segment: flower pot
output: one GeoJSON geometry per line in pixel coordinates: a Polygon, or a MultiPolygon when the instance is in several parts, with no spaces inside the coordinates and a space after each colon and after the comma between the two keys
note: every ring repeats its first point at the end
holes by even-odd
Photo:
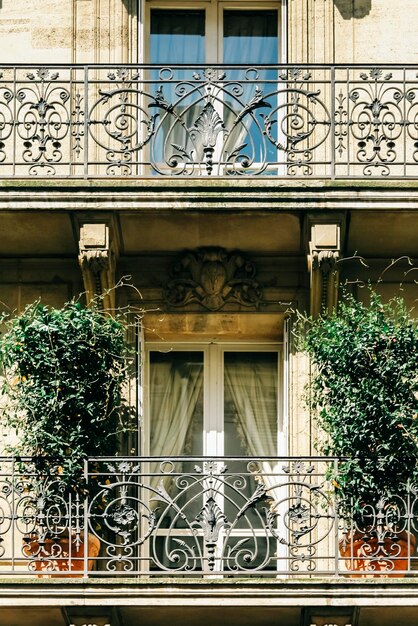
{"type": "Polygon", "coordinates": [[[397,534],[392,533],[382,539],[375,536],[370,537],[357,530],[353,535],[349,534],[339,542],[340,555],[344,557],[346,570],[357,573],[348,574],[352,577],[372,578],[378,576],[404,577],[409,564],[408,557],[414,555],[416,544],[415,536],[405,530],[397,534]]]}
{"type": "MultiPolygon", "coordinates": [[[[80,533],[79,538],[79,543],[77,544],[75,531],[72,531],[70,536],[67,529],[53,537],[42,540],[40,538],[33,535],[24,540],[23,552],[26,558],[31,559],[30,569],[43,573],[37,575],[41,578],[63,576],[58,572],[83,572],[84,568],[84,532],[80,533]]],[[[98,556],[100,549],[100,540],[94,535],[88,532],[88,570],[91,571],[96,563],[94,559],[98,556]]],[[[84,577],[82,573],[63,574],[70,578],[77,578],[84,577]]]]}

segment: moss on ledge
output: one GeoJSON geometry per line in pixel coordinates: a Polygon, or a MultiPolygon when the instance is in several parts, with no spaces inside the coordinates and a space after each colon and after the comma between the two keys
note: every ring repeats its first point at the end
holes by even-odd
{"type": "Polygon", "coordinates": [[[310,179],[297,179],[265,177],[241,178],[199,178],[191,179],[164,177],[158,178],[151,178],[133,179],[129,178],[121,179],[117,178],[89,179],[35,179],[31,178],[13,179],[0,179],[0,189],[16,190],[25,189],[52,189],[63,192],[76,189],[129,190],[150,189],[191,189],[196,190],[221,189],[228,190],[247,189],[264,191],[268,190],[275,191],[292,191],[300,189],[349,190],[389,190],[418,189],[418,179],[343,179],[335,180],[314,178],[310,179]]]}
{"type": "Polygon", "coordinates": [[[78,587],[97,586],[172,587],[220,587],[233,588],[240,586],[245,588],[260,587],[297,589],[302,586],[314,588],[344,588],[352,586],[356,587],[361,586],[374,587],[383,585],[393,587],[418,587],[418,577],[393,578],[381,576],[367,579],[338,577],[296,578],[291,580],[286,578],[239,577],[233,578],[206,578],[178,577],[116,577],[92,577],[75,579],[68,577],[45,578],[5,576],[0,578],[0,593],[3,586],[15,586],[50,585],[54,586],[65,585],[78,587]]]}

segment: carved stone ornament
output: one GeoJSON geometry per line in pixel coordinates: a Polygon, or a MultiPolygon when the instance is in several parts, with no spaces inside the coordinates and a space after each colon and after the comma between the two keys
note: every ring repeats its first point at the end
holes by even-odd
{"type": "Polygon", "coordinates": [[[181,307],[196,302],[211,311],[217,311],[223,308],[227,302],[233,302],[246,307],[258,308],[262,300],[262,289],[255,279],[256,271],[255,265],[241,254],[236,252],[230,253],[221,248],[202,248],[195,251],[188,251],[172,268],[170,272],[171,278],[166,287],[164,295],[164,302],[171,307],[181,307]]]}
{"type": "Polygon", "coordinates": [[[311,254],[311,261],[313,270],[320,270],[323,276],[328,276],[329,273],[334,270],[336,264],[339,259],[339,251],[329,250],[313,250],[311,254]]]}

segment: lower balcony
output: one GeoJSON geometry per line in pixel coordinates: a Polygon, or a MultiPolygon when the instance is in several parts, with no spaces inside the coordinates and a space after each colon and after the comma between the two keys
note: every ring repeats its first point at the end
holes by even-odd
{"type": "Polygon", "coordinates": [[[390,498],[383,494],[374,504],[358,503],[352,509],[338,501],[336,485],[327,478],[331,465],[335,470],[343,461],[318,457],[290,458],[117,457],[111,458],[89,458],[85,463],[84,475],[70,488],[59,464],[29,458],[15,459],[3,457],[1,461],[0,574],[5,579],[15,577],[168,578],[197,578],[229,580],[233,577],[290,580],[335,577],[393,577],[414,575],[418,558],[415,554],[415,535],[418,531],[418,490],[416,485],[399,485],[399,495],[390,498]]]}

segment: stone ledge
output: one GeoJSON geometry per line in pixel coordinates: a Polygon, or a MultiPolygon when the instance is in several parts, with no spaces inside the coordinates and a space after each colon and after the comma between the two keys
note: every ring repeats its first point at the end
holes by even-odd
{"type": "Polygon", "coordinates": [[[25,187],[0,187],[0,212],[9,211],[54,211],[101,212],[105,211],[126,212],[145,212],[166,211],[167,213],[213,211],[236,212],[243,213],[247,212],[308,211],[376,210],[391,211],[418,211],[418,180],[417,184],[409,189],[401,187],[364,188],[314,187],[299,188],[270,186],[248,188],[239,186],[232,188],[210,187],[128,187],[124,186],[104,187],[77,185],[72,188],[51,186],[25,187]]]}
{"type": "Polygon", "coordinates": [[[126,189],[132,190],[167,189],[194,189],[198,190],[219,189],[232,189],[273,190],[344,189],[353,190],[376,189],[418,189],[418,178],[380,179],[372,178],[362,179],[280,178],[272,177],[230,178],[185,178],[163,177],[153,177],[149,178],[48,178],[0,178],[0,189],[38,189],[42,188],[64,190],[77,188],[90,189],[109,189],[113,190],[126,189]]]}

